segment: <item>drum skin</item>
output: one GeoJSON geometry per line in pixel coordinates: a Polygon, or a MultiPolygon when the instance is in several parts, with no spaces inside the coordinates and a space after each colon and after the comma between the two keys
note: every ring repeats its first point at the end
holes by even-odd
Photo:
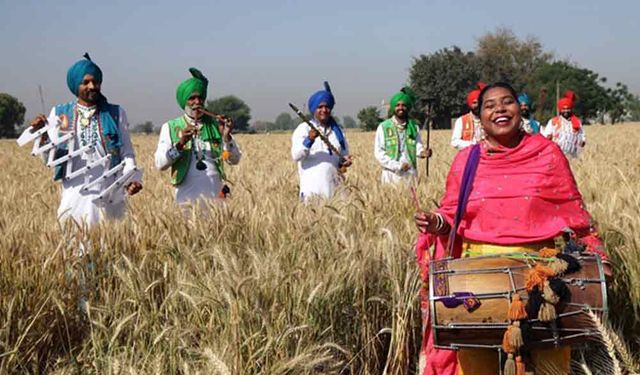
{"type": "MultiPolygon", "coordinates": [[[[439,348],[454,349],[467,348],[500,348],[509,321],[507,317],[511,295],[517,292],[526,304],[528,297],[524,287],[527,273],[536,261],[532,259],[525,259],[526,254],[502,254],[487,256],[436,260],[431,262],[429,278],[430,284],[430,310],[435,346],[439,348]],[[452,297],[453,293],[470,293],[481,302],[475,309],[468,309],[462,304],[456,307],[445,307],[442,298],[452,297]]],[[[546,323],[536,320],[528,320],[532,327],[531,339],[526,343],[526,347],[552,347],[558,345],[573,345],[598,337],[598,329],[588,313],[589,310],[602,319],[607,314],[606,284],[600,256],[577,256],[582,266],[580,271],[560,277],[567,283],[571,293],[570,301],[556,305],[558,319],[553,323],[546,323]]]]}

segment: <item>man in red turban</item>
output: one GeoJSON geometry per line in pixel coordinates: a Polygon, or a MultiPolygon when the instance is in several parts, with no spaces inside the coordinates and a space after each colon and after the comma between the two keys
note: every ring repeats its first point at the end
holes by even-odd
{"type": "Polygon", "coordinates": [[[562,98],[557,101],[557,108],[560,115],[550,119],[546,126],[542,131],[541,134],[557,143],[565,154],[572,157],[577,157],[582,148],[585,146],[586,138],[580,119],[574,115],[573,111],[576,95],[571,91],[567,91],[562,98]]]}
{"type": "Polygon", "coordinates": [[[470,112],[457,119],[454,125],[451,141],[451,145],[459,150],[460,150],[477,143],[481,138],[481,129],[479,115],[478,98],[482,89],[486,86],[483,82],[479,82],[476,89],[469,92],[467,96],[466,102],[470,112]]]}

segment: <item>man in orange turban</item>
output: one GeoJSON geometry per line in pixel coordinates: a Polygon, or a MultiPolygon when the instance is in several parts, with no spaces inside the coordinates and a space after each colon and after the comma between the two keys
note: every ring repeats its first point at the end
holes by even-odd
{"type": "Polygon", "coordinates": [[[563,97],[558,100],[557,104],[557,108],[560,115],[556,116],[549,120],[546,126],[542,131],[541,134],[557,143],[566,156],[577,157],[579,153],[586,143],[586,137],[580,120],[573,112],[574,105],[576,97],[574,93],[568,90],[563,97]]]}
{"type": "Polygon", "coordinates": [[[478,98],[482,89],[486,86],[483,82],[479,82],[476,89],[469,92],[467,96],[466,103],[470,111],[456,120],[453,128],[453,132],[451,140],[451,145],[459,150],[460,150],[477,143],[481,138],[481,131],[479,115],[478,98]]]}

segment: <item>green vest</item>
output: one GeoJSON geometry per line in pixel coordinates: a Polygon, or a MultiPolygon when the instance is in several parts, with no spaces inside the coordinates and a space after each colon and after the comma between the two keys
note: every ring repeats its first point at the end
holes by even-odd
{"type": "MultiPolygon", "coordinates": [[[[211,155],[221,179],[225,180],[225,176],[222,159],[223,148],[222,137],[218,128],[217,123],[214,119],[207,117],[200,119],[201,128],[199,134],[199,138],[205,142],[209,142],[211,149],[211,155]]],[[[189,169],[193,152],[193,140],[189,140],[183,149],[180,157],[172,164],[171,173],[171,184],[176,185],[182,183],[189,169]]],[[[181,130],[186,128],[187,124],[183,116],[172,120],[168,123],[171,141],[174,145],[179,142],[181,130]]]]}
{"type": "MultiPolygon", "coordinates": [[[[398,145],[399,141],[399,136],[397,127],[391,118],[390,118],[381,123],[384,135],[385,154],[395,160],[399,160],[400,154],[398,145]]],[[[407,125],[406,130],[405,145],[411,164],[414,169],[416,168],[416,140],[418,132],[418,129],[413,120],[409,119],[407,125]]]]}

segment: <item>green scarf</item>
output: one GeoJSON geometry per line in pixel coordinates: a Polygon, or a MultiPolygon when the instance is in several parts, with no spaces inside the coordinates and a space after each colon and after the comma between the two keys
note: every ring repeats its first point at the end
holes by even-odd
{"type": "MultiPolygon", "coordinates": [[[[399,136],[397,127],[392,118],[389,118],[381,124],[384,134],[385,154],[395,160],[399,160],[400,154],[398,145],[399,143],[399,136]]],[[[413,120],[409,119],[407,123],[406,130],[405,145],[411,164],[414,169],[416,168],[416,141],[418,133],[418,128],[413,120]]]]}
{"type": "MultiPolygon", "coordinates": [[[[199,137],[202,140],[209,143],[211,148],[211,157],[214,159],[216,168],[221,179],[225,180],[224,168],[222,160],[223,146],[222,138],[215,120],[209,117],[200,118],[201,126],[199,137]]],[[[185,146],[181,153],[181,157],[172,164],[171,175],[171,181],[174,186],[178,185],[183,182],[189,169],[192,157],[193,140],[190,140],[185,146]]],[[[187,124],[183,116],[172,120],[168,122],[171,141],[174,145],[179,142],[180,138],[179,134],[182,129],[186,128],[187,124]]]]}

